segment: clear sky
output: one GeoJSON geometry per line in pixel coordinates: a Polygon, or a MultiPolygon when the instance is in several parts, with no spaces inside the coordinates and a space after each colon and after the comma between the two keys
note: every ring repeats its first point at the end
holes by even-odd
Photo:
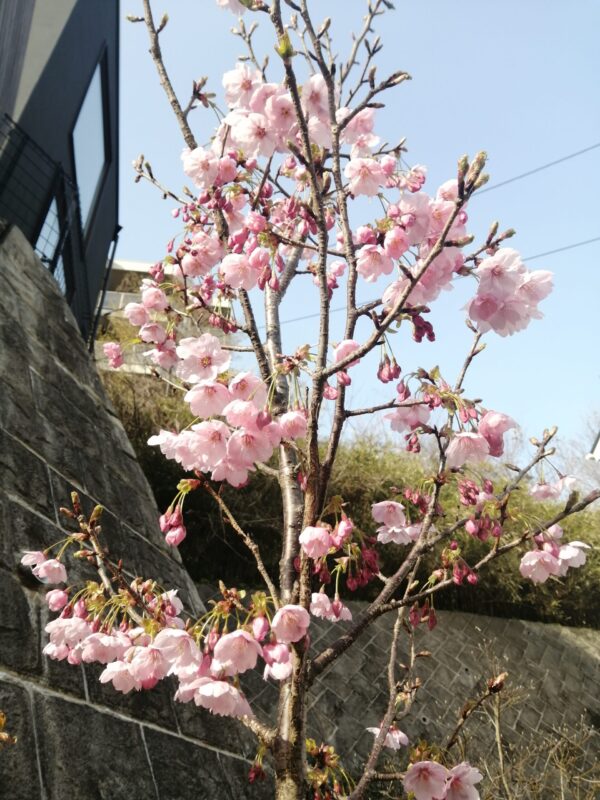
{"type": "MultiPolygon", "coordinates": [[[[483,149],[489,153],[490,186],[600,141],[599,45],[600,5],[596,0],[486,0],[396,0],[396,11],[386,14],[379,26],[385,47],[378,59],[380,76],[399,68],[408,71],[414,79],[389,93],[387,108],[378,112],[377,132],[393,143],[407,136],[408,162],[428,165],[427,191],[433,195],[439,183],[455,175],[457,157],[483,149]]],[[[600,241],[532,261],[529,268],[549,269],[555,273],[555,291],[541,306],[545,319],[532,322],[525,331],[505,340],[490,332],[486,352],[476,360],[466,384],[467,396],[483,398],[486,406],[509,414],[522,424],[526,436],[539,434],[544,426],[558,424],[564,438],[583,435],[586,421],[600,409],[599,311],[600,307],[600,241]]],[[[143,151],[159,179],[179,192],[186,179],[179,160],[183,142],[150,60],[145,27],[123,21],[121,49],[121,236],[117,258],[154,261],[163,257],[165,244],[179,229],[169,214],[173,205],[147,183],[134,184],[131,162],[143,151]]],[[[469,230],[481,237],[495,218],[518,233],[510,242],[525,258],[600,236],[599,200],[600,147],[578,157],[474,198],[469,209],[469,230]]],[[[189,98],[192,79],[209,75],[208,89],[222,96],[220,77],[244,51],[242,41],[228,33],[237,19],[210,0],[153,0],[157,19],[166,10],[171,19],[161,38],[164,60],[183,103],[189,98]]],[[[474,292],[472,281],[462,281],[431,306],[438,341],[414,346],[406,329],[397,338],[396,356],[405,371],[439,364],[449,380],[454,379],[470,339],[461,309],[474,292]]],[[[331,16],[333,34],[340,57],[346,53],[352,29],[358,29],[366,3],[361,0],[312,0],[315,18],[331,16]]],[[[373,361],[355,368],[350,406],[363,406],[388,400],[391,392],[375,380],[373,361]]],[[[317,289],[306,278],[283,302],[282,319],[290,320],[318,309],[317,289]]],[[[297,344],[317,340],[313,320],[285,323],[285,349],[290,353],[297,344]]],[[[244,15],[247,22],[256,17],[265,29],[257,41],[271,57],[270,80],[282,79],[266,15],[244,15]]],[[[212,112],[201,109],[192,112],[191,121],[198,142],[208,142],[214,127],[212,112]]],[[[344,313],[333,314],[332,340],[340,339],[344,313]]],[[[139,0],[122,3],[122,14],[142,12],[139,0]]],[[[365,301],[375,296],[373,285],[362,283],[358,296],[365,301]]],[[[344,304],[341,293],[333,301],[333,307],[344,304]]]]}

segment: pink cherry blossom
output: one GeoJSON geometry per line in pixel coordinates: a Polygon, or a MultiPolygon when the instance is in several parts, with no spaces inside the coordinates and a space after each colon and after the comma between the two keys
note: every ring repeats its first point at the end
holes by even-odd
{"type": "Polygon", "coordinates": [[[126,651],[130,649],[132,645],[130,638],[125,634],[119,631],[114,634],[93,633],[81,642],[78,646],[81,656],[81,661],[85,663],[90,663],[94,662],[99,663],[106,664],[117,659],[122,659],[126,651]]]}
{"type": "Polygon", "coordinates": [[[364,245],[359,252],[357,260],[357,272],[369,283],[374,282],[383,274],[387,275],[392,272],[394,267],[392,259],[380,245],[364,245]]]}
{"type": "Polygon", "coordinates": [[[332,602],[324,592],[320,592],[311,594],[311,599],[310,612],[313,616],[335,622],[340,620],[345,621],[352,621],[352,615],[349,609],[341,603],[338,597],[332,602]]]}
{"type": "Polygon", "coordinates": [[[478,433],[464,432],[455,434],[450,443],[446,451],[446,466],[449,468],[459,468],[467,462],[477,462],[483,460],[489,453],[489,445],[485,437],[478,433]]]}
{"type": "Polygon", "coordinates": [[[449,774],[448,770],[442,765],[438,763],[430,761],[420,761],[410,765],[403,780],[403,785],[406,792],[413,792],[415,800],[440,800],[445,797],[446,782],[449,774]]]}
{"type": "Polygon", "coordinates": [[[124,361],[121,345],[116,342],[107,342],[103,344],[103,352],[107,359],[111,368],[116,369],[123,365],[124,361]]]}
{"type": "Polygon", "coordinates": [[[137,326],[141,326],[147,323],[149,319],[149,315],[147,309],[140,303],[127,303],[123,310],[124,316],[127,318],[131,325],[137,326]]]}
{"type": "Polygon", "coordinates": [[[41,551],[26,551],[25,550],[20,563],[25,566],[36,566],[42,563],[47,560],[46,555],[41,551]]]}
{"type": "Polygon", "coordinates": [[[331,539],[329,529],[323,527],[313,526],[308,526],[302,532],[298,538],[303,550],[309,558],[317,559],[326,555],[331,547],[331,539]]]}
{"type": "Polygon", "coordinates": [[[344,172],[345,176],[349,181],[349,189],[353,196],[363,195],[370,196],[374,196],[378,194],[381,186],[385,183],[386,177],[382,167],[375,159],[369,158],[352,158],[346,166],[344,172]]]}
{"type": "Polygon", "coordinates": [[[143,342],[161,344],[166,340],[167,336],[166,330],[161,324],[154,322],[149,322],[141,326],[138,335],[143,342]]]}
{"type": "Polygon", "coordinates": [[[230,362],[230,357],[221,347],[219,340],[213,335],[206,333],[196,338],[192,337],[182,339],[176,349],[177,354],[181,361],[177,368],[177,373],[182,379],[192,383],[198,383],[202,381],[214,381],[218,375],[228,369],[230,362]]]}
{"type": "Polygon", "coordinates": [[[250,372],[243,372],[237,374],[231,381],[229,385],[229,389],[232,399],[251,400],[259,409],[266,403],[267,395],[267,388],[264,382],[250,372]]]}
{"type": "MultiPolygon", "coordinates": [[[[352,354],[360,347],[360,343],[352,339],[347,339],[342,341],[334,347],[334,363],[337,364],[352,354]]],[[[351,362],[345,367],[348,369],[358,364],[360,359],[356,360],[351,362]]]]}
{"type": "Polygon", "coordinates": [[[535,583],[544,583],[550,575],[558,575],[560,572],[560,564],[558,558],[551,552],[544,550],[535,550],[527,553],[522,557],[519,568],[522,576],[531,580],[535,583]]]}
{"type": "Polygon", "coordinates": [[[268,644],[263,647],[263,657],[265,661],[265,667],[263,675],[264,680],[268,680],[269,676],[279,681],[286,680],[291,674],[293,669],[293,665],[288,645],[281,642],[277,642],[268,644]]]}
{"type": "Polygon", "coordinates": [[[176,354],[176,345],[173,339],[167,339],[162,343],[160,344],[154,349],[144,352],[144,356],[150,357],[155,364],[166,370],[170,370],[178,362],[178,358],[176,354]]]}
{"type": "Polygon", "coordinates": [[[248,65],[244,63],[238,62],[233,70],[224,73],[222,82],[225,89],[225,93],[227,105],[231,108],[248,108],[253,92],[261,84],[261,78],[259,72],[248,65]]]}
{"type": "Polygon", "coordinates": [[[214,467],[212,471],[212,478],[216,481],[227,481],[232,487],[239,488],[246,484],[248,480],[248,470],[251,467],[243,467],[226,457],[220,460],[214,467]]]}
{"type": "Polygon", "coordinates": [[[280,642],[291,643],[298,641],[306,635],[310,622],[310,614],[302,607],[297,605],[289,604],[279,609],[272,619],[271,627],[280,642]]]}
{"type": "Polygon", "coordinates": [[[480,771],[472,767],[467,762],[462,762],[451,769],[449,773],[447,786],[445,800],[479,800],[480,796],[474,785],[484,779],[480,771]]]}
{"type": "Polygon", "coordinates": [[[187,148],[183,150],[181,158],[183,163],[183,170],[187,176],[191,178],[196,186],[200,188],[209,188],[214,182],[218,172],[219,164],[217,156],[213,153],[201,147],[198,147],[193,150],[187,148]]]}
{"type": "Polygon", "coordinates": [[[398,502],[389,500],[391,501],[383,501],[372,504],[371,511],[374,520],[384,525],[392,527],[400,527],[406,524],[406,520],[404,512],[404,506],[398,502]]]}
{"type": "Polygon", "coordinates": [[[152,645],[147,646],[135,646],[126,654],[130,660],[130,667],[132,675],[142,684],[143,688],[150,688],[155,682],[164,678],[169,670],[170,665],[161,650],[152,645]]]}
{"type": "Polygon", "coordinates": [[[169,307],[169,302],[163,290],[150,283],[145,285],[142,291],[142,303],[147,310],[152,310],[161,311],[169,307]]]}
{"type": "Polygon", "coordinates": [[[565,489],[571,490],[576,483],[576,478],[570,475],[566,475],[553,483],[539,483],[533,486],[530,490],[530,495],[537,500],[557,499],[565,489]]]}
{"type": "Polygon", "coordinates": [[[230,425],[238,427],[245,427],[249,429],[255,429],[257,426],[257,418],[260,411],[253,402],[238,399],[234,399],[229,402],[223,410],[223,415],[230,425]]]}
{"type": "Polygon", "coordinates": [[[217,5],[224,9],[230,10],[232,12],[240,16],[244,14],[247,9],[239,0],[217,0],[217,5]]]}
{"type": "Polygon", "coordinates": [[[255,462],[267,462],[273,452],[273,446],[269,440],[268,436],[264,431],[243,429],[244,428],[234,431],[229,440],[227,448],[227,455],[232,465],[247,469],[251,468],[255,462]]]}
{"type": "Polygon", "coordinates": [[[243,630],[236,630],[221,637],[214,648],[213,660],[211,669],[214,675],[222,674],[230,676],[244,672],[255,667],[257,662],[258,656],[262,654],[262,649],[259,643],[247,632],[243,630]]]}
{"type": "Polygon", "coordinates": [[[204,469],[211,469],[226,456],[230,432],[226,424],[218,420],[208,420],[192,425],[192,434],[193,460],[204,469]]]}
{"type": "Polygon", "coordinates": [[[344,515],[331,534],[331,542],[334,547],[339,548],[343,547],[344,544],[351,539],[352,533],[354,529],[354,525],[351,519],[345,516],[344,515]]]}
{"type": "Polygon", "coordinates": [[[558,555],[560,569],[559,574],[562,576],[567,573],[568,568],[577,568],[583,566],[586,562],[587,555],[586,550],[590,550],[592,546],[580,541],[572,541],[560,547],[558,555]]]}
{"type": "Polygon", "coordinates": [[[489,449],[489,455],[496,457],[502,456],[504,448],[503,434],[510,429],[517,427],[516,422],[508,416],[500,412],[492,411],[487,411],[481,419],[478,426],[478,433],[482,435],[488,443],[489,449]]]}
{"type": "Polygon", "coordinates": [[[377,540],[383,544],[392,543],[403,545],[409,544],[417,540],[421,531],[421,524],[405,525],[393,526],[383,525],[377,529],[377,540]]]}
{"type": "Polygon", "coordinates": [[[49,635],[51,643],[57,646],[65,645],[72,649],[93,632],[92,631],[90,625],[84,620],[77,616],[71,617],[60,617],[47,623],[45,630],[49,635]]]}
{"type": "Polygon", "coordinates": [[[259,156],[269,157],[273,155],[277,144],[277,139],[276,134],[267,117],[261,113],[252,112],[247,115],[238,117],[237,123],[234,128],[234,134],[237,142],[245,153],[252,156],[259,156]]]}
{"type": "Polygon", "coordinates": [[[59,611],[69,602],[69,596],[67,592],[63,590],[55,589],[47,592],[45,599],[48,606],[51,611],[59,611]]]}
{"type": "Polygon", "coordinates": [[[399,405],[392,413],[385,415],[385,419],[390,420],[390,424],[392,431],[401,432],[405,430],[413,430],[427,423],[431,414],[429,406],[425,404],[412,404],[408,405],[399,405]]]}
{"type": "Polygon", "coordinates": [[[293,410],[285,413],[278,420],[280,425],[283,438],[290,439],[296,439],[305,437],[307,430],[307,421],[305,413],[299,410],[293,410]]]}
{"type": "Polygon", "coordinates": [[[252,265],[248,257],[242,254],[230,254],[225,257],[221,263],[220,270],[226,283],[233,288],[249,290],[256,287],[260,274],[252,265]]]}
{"type": "Polygon", "coordinates": [[[536,270],[534,271],[526,271],[520,275],[520,279],[516,291],[517,297],[531,306],[535,306],[544,299],[552,292],[553,286],[553,273],[543,270],[536,270]]]}
{"type": "Polygon", "coordinates": [[[329,116],[328,93],[325,80],[321,74],[317,73],[309,78],[303,86],[301,99],[303,108],[308,116],[314,116],[324,121],[329,122],[329,116]]]}
{"type": "Polygon", "coordinates": [[[134,689],[138,692],[142,687],[142,682],[133,675],[130,663],[122,661],[115,661],[108,664],[100,675],[99,679],[101,683],[112,682],[114,689],[123,693],[127,693],[134,689]]]}
{"type": "Polygon", "coordinates": [[[503,299],[513,294],[519,284],[521,276],[526,269],[521,260],[520,255],[517,251],[511,248],[500,248],[494,255],[483,260],[475,270],[475,274],[479,277],[479,285],[478,292],[482,294],[489,294],[498,299],[503,299]]]}
{"type": "MultiPolygon", "coordinates": [[[[225,716],[239,717],[244,716],[254,716],[246,699],[241,692],[226,680],[217,680],[207,677],[201,677],[192,682],[189,687],[193,687],[193,698],[196,705],[206,708],[214,714],[225,716]]],[[[176,699],[181,699],[176,695],[176,699]]]]}
{"type": "Polygon", "coordinates": [[[384,251],[387,256],[394,259],[399,259],[409,247],[407,235],[403,228],[396,226],[386,233],[384,240],[384,251]]]}
{"type": "Polygon", "coordinates": [[[211,381],[197,384],[184,396],[184,400],[189,403],[192,413],[200,417],[209,417],[221,414],[226,405],[230,402],[231,396],[227,387],[221,383],[211,381]]]}
{"type": "MultiPolygon", "coordinates": [[[[406,734],[394,725],[390,725],[388,732],[385,738],[384,745],[386,747],[393,750],[398,750],[402,747],[407,747],[409,744],[409,740],[406,734]]],[[[376,737],[379,735],[380,729],[379,727],[370,727],[365,729],[376,737]]]]}
{"type": "Polygon", "coordinates": [[[263,641],[270,629],[270,625],[267,617],[263,616],[257,616],[252,622],[252,630],[254,638],[259,642],[263,641]]]}
{"type": "Polygon", "coordinates": [[[429,230],[431,218],[430,198],[425,192],[417,192],[416,193],[402,194],[397,204],[399,215],[399,220],[405,228],[409,244],[414,245],[421,243],[429,230]]]}
{"type": "Polygon", "coordinates": [[[65,583],[67,580],[67,573],[64,565],[56,559],[52,558],[38,563],[32,570],[33,574],[40,580],[46,583],[65,583]]]}
{"type": "Polygon", "coordinates": [[[171,528],[165,535],[165,541],[169,546],[174,547],[178,547],[187,536],[187,532],[186,528],[182,525],[171,528]]]}

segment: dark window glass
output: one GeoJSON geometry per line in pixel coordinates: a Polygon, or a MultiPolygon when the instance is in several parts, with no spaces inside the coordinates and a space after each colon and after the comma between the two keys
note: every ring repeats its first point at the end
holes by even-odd
{"type": "Polygon", "coordinates": [[[75,166],[80,202],[82,224],[85,231],[93,209],[93,205],[99,182],[102,175],[106,160],[105,128],[101,64],[96,69],[77,119],[73,132],[73,145],[75,160],[75,166]]]}

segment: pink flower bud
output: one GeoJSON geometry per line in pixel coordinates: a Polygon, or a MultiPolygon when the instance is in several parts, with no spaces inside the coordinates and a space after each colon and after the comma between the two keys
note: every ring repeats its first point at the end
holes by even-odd
{"type": "Polygon", "coordinates": [[[270,629],[269,623],[266,617],[262,616],[258,616],[253,620],[252,625],[253,634],[256,640],[260,642],[263,641],[270,629]]]}
{"type": "Polygon", "coordinates": [[[69,597],[66,591],[57,589],[55,589],[47,592],[45,599],[48,606],[51,611],[60,611],[67,604],[69,597]]]}
{"type": "Polygon", "coordinates": [[[165,536],[165,540],[168,545],[176,547],[186,538],[187,533],[186,528],[182,525],[172,528],[167,532],[165,536]]]}

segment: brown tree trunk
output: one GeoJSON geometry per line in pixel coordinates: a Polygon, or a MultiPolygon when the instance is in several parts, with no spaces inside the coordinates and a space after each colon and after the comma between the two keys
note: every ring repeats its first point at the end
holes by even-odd
{"type": "Polygon", "coordinates": [[[276,800],[305,800],[307,794],[305,745],[306,735],[306,693],[305,664],[306,656],[303,645],[294,645],[294,669],[291,678],[280,687],[278,715],[278,731],[273,753],[274,757],[276,778],[276,800]]]}

